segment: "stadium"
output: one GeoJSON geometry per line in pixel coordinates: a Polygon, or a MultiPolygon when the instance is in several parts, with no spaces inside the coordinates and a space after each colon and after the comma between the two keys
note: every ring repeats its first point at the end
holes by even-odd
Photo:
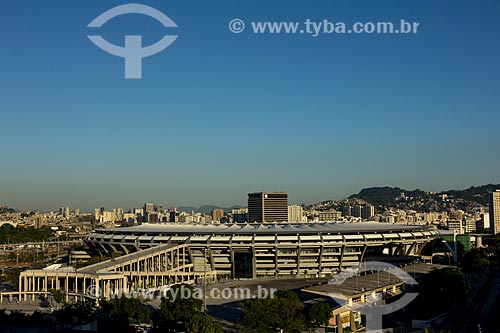
{"type": "Polygon", "coordinates": [[[192,263],[197,267],[208,265],[219,276],[231,278],[253,278],[269,276],[308,277],[323,277],[357,265],[368,257],[399,256],[419,255],[426,244],[439,237],[438,231],[422,226],[397,225],[372,222],[350,223],[336,222],[285,224],[181,224],[177,223],[155,224],[145,224],[131,227],[96,230],[87,237],[86,242],[94,251],[104,255],[118,252],[128,254],[164,244],[173,246],[186,245],[192,263]]]}
{"type": "Polygon", "coordinates": [[[130,227],[94,230],[84,240],[95,253],[113,258],[98,263],[80,268],[52,266],[39,270],[22,271],[19,277],[19,288],[17,292],[0,293],[0,301],[5,297],[28,301],[40,296],[47,297],[52,289],[63,290],[67,302],[74,299],[90,299],[111,298],[116,290],[135,290],[145,288],[157,290],[179,283],[196,283],[226,279],[293,278],[327,277],[371,259],[396,260],[420,255],[425,247],[439,237],[438,231],[425,226],[399,225],[371,222],[348,223],[344,222],[322,222],[324,223],[280,224],[184,224],[180,223],[146,224],[130,227]]]}

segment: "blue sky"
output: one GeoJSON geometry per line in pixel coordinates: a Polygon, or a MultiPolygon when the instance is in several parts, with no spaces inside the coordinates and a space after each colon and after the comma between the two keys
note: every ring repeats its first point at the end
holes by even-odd
{"type": "Polygon", "coordinates": [[[86,26],[103,11],[128,2],[95,0],[69,1],[1,0],[0,5],[0,146],[3,157],[0,166],[0,202],[21,209],[34,208],[46,210],[66,205],[88,209],[101,204],[107,207],[130,207],[153,201],[168,206],[212,204],[222,205],[245,204],[247,192],[262,190],[288,190],[291,202],[297,203],[342,198],[365,187],[388,185],[412,189],[439,190],[500,182],[499,166],[500,122],[500,3],[496,1],[366,0],[266,1],[190,1],[182,0],[140,1],[163,12],[175,21],[179,28],[167,29],[153,19],[138,14],[113,18],[97,32],[114,44],[123,45],[124,35],[141,34],[145,45],[154,43],[167,33],[180,36],[171,47],[143,61],[143,80],[124,80],[124,60],[106,53],[91,43],[86,36],[96,32],[86,26]],[[256,35],[247,30],[237,35],[228,30],[228,23],[235,18],[251,21],[349,21],[420,21],[418,35],[325,35],[314,38],[307,35],[256,35]]]}

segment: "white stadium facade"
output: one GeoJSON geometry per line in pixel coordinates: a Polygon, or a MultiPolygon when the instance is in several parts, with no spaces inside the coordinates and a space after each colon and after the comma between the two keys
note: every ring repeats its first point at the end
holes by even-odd
{"type": "Polygon", "coordinates": [[[254,278],[268,276],[298,276],[307,277],[326,276],[340,271],[345,268],[357,265],[368,256],[404,256],[419,255],[425,245],[440,236],[437,231],[421,226],[397,225],[373,222],[351,223],[326,223],[278,224],[212,224],[208,225],[171,223],[163,224],[151,224],[122,228],[96,230],[87,237],[86,242],[92,249],[103,255],[118,252],[126,254],[153,247],[162,244],[177,245],[186,244],[193,263],[202,262],[205,256],[208,265],[221,276],[232,278],[254,278]]]}
{"type": "Polygon", "coordinates": [[[371,258],[399,259],[397,257],[419,256],[426,245],[440,237],[438,231],[424,226],[403,225],[369,222],[350,223],[338,222],[319,223],[241,224],[184,224],[180,223],[144,224],[138,226],[95,230],[86,237],[85,242],[94,252],[114,258],[93,265],[77,268],[54,265],[44,269],[22,271],[19,277],[19,288],[17,292],[0,293],[0,302],[4,297],[15,298],[25,301],[50,295],[52,289],[62,290],[67,300],[85,298],[96,299],[113,297],[115,290],[161,289],[178,283],[197,283],[205,279],[213,281],[224,279],[327,277],[371,258]]]}

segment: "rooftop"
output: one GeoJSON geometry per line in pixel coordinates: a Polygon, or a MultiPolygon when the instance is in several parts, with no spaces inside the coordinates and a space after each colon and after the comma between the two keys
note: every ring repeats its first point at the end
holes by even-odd
{"type": "Polygon", "coordinates": [[[422,231],[429,230],[429,228],[424,226],[406,225],[398,225],[374,222],[318,222],[316,223],[302,223],[262,224],[258,223],[238,224],[212,224],[190,223],[170,223],[144,224],[136,226],[108,229],[98,229],[95,231],[99,233],[118,234],[136,234],[140,233],[155,234],[229,234],[315,234],[322,233],[326,234],[330,233],[334,234],[349,233],[380,233],[422,231]]]}

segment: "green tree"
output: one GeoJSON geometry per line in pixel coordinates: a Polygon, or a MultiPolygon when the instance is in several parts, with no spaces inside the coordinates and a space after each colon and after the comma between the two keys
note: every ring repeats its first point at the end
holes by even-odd
{"type": "Polygon", "coordinates": [[[309,309],[307,313],[307,319],[312,329],[316,329],[322,326],[326,326],[332,317],[332,309],[328,304],[324,302],[319,302],[321,303],[316,303],[312,305],[309,309]]]}
{"type": "Polygon", "coordinates": [[[278,308],[278,301],[273,298],[264,298],[266,299],[250,300],[243,303],[242,308],[242,316],[240,320],[240,324],[242,332],[249,333],[267,333],[276,332],[277,324],[280,320],[278,308]]]}
{"type": "Polygon", "coordinates": [[[133,298],[128,298],[123,295],[119,298],[114,298],[109,302],[112,308],[111,315],[115,315],[117,316],[122,315],[126,316],[131,323],[143,323],[149,321],[150,317],[150,312],[146,310],[142,303],[139,299],[133,298]]]}
{"type": "Polygon", "coordinates": [[[4,273],[5,275],[5,281],[9,284],[15,289],[18,289],[19,279],[20,271],[16,266],[15,268],[7,270],[6,269],[4,273]]]}
{"type": "Polygon", "coordinates": [[[22,243],[30,241],[39,241],[46,240],[52,237],[55,233],[47,225],[37,229],[33,227],[20,227],[22,226],[14,227],[9,224],[5,224],[0,227],[0,243],[22,243]]]}
{"type": "Polygon", "coordinates": [[[300,332],[304,329],[305,325],[305,317],[303,313],[303,307],[300,302],[298,295],[292,291],[277,291],[274,296],[278,301],[278,313],[280,318],[278,328],[283,330],[285,332],[300,332]]]}
{"type": "Polygon", "coordinates": [[[185,284],[176,285],[171,288],[167,294],[167,297],[162,298],[160,306],[160,310],[153,320],[154,326],[161,332],[171,329],[184,330],[189,319],[201,312],[203,302],[195,296],[198,294],[192,286],[185,284]]]}
{"type": "Polygon", "coordinates": [[[438,315],[448,311],[453,307],[465,303],[467,294],[463,273],[459,269],[453,268],[445,268],[443,269],[436,269],[423,276],[419,284],[419,294],[416,301],[412,302],[408,308],[416,318],[426,318],[438,315]]]}
{"type": "Polygon", "coordinates": [[[133,298],[128,298],[123,295],[121,297],[112,299],[108,301],[104,300],[101,300],[100,305],[101,312],[108,315],[107,316],[106,320],[101,321],[102,331],[106,332],[109,331],[117,331],[122,333],[131,332],[135,332],[132,324],[150,323],[151,311],[143,305],[139,299],[133,298]]]}
{"type": "Polygon", "coordinates": [[[54,301],[56,302],[56,308],[58,308],[58,305],[63,302],[64,298],[65,295],[63,291],[54,289],[51,289],[50,291],[54,301]]]}
{"type": "Polygon", "coordinates": [[[303,308],[296,293],[289,291],[277,291],[273,298],[260,299],[256,300],[250,300],[245,302],[242,309],[243,313],[240,321],[241,331],[249,333],[269,333],[283,330],[286,333],[291,333],[300,332],[305,328],[306,324],[305,317],[303,313],[303,308]]]}
{"type": "Polygon", "coordinates": [[[483,249],[476,248],[478,249],[473,249],[465,254],[461,261],[461,265],[464,271],[464,272],[473,274],[478,273],[483,273],[484,269],[490,266],[490,262],[487,258],[487,252],[483,249]]]}
{"type": "Polygon", "coordinates": [[[58,323],[63,324],[74,324],[74,319],[76,318],[78,322],[84,323],[87,322],[96,316],[97,310],[93,302],[88,301],[84,300],[71,303],[65,303],[62,308],[62,309],[57,312],[57,319],[58,323]]]}
{"type": "Polygon", "coordinates": [[[204,315],[199,314],[201,313],[197,313],[192,316],[187,320],[186,325],[186,333],[222,333],[222,328],[220,324],[216,322],[215,323],[211,317],[204,315]]]}

